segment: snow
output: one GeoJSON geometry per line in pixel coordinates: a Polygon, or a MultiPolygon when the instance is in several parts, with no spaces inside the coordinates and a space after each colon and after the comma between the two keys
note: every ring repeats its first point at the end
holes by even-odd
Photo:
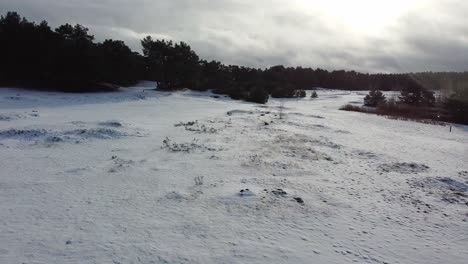
{"type": "Polygon", "coordinates": [[[454,126],[450,134],[449,127],[389,119],[378,116],[337,110],[343,104],[362,101],[365,92],[319,90],[317,99],[272,100],[265,106],[230,100],[224,97],[213,98],[211,93],[186,91],[172,93],[148,91],[154,84],[144,83],[115,93],[83,94],[68,94],[1,88],[0,96],[0,263],[352,263],[467,263],[468,256],[468,126],[454,126]],[[284,118],[278,118],[283,105],[284,118]]]}

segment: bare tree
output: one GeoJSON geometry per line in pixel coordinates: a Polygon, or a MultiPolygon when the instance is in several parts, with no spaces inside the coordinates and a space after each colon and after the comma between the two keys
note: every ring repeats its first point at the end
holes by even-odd
{"type": "Polygon", "coordinates": [[[279,111],[279,118],[280,120],[283,119],[284,115],[284,102],[282,101],[280,102],[279,111]]]}

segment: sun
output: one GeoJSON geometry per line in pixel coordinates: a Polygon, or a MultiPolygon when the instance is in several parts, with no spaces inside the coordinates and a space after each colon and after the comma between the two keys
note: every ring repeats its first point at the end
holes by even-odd
{"type": "Polygon", "coordinates": [[[415,6],[419,0],[300,0],[300,4],[305,8],[314,13],[322,16],[332,23],[338,24],[346,26],[355,31],[368,32],[374,32],[382,30],[396,22],[398,18],[405,14],[415,6]]]}

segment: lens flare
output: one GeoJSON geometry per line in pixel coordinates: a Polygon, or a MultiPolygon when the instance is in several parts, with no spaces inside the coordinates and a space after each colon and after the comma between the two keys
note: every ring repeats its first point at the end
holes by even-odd
{"type": "Polygon", "coordinates": [[[370,33],[382,30],[391,25],[400,17],[415,7],[420,1],[416,0],[356,0],[352,1],[348,0],[300,0],[299,4],[304,8],[315,14],[322,16],[330,21],[334,21],[335,25],[341,25],[355,31],[365,32],[370,33]]]}

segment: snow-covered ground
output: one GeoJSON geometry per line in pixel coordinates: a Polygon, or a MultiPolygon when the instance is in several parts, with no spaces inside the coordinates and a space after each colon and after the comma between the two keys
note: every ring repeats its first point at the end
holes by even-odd
{"type": "Polygon", "coordinates": [[[144,83],[137,87],[117,93],[89,94],[65,94],[0,88],[0,263],[329,263],[468,263],[468,126],[455,126],[450,134],[448,127],[388,119],[383,117],[337,110],[342,104],[361,101],[366,93],[319,90],[319,99],[273,100],[264,106],[214,97],[209,93],[184,92],[172,93],[142,91],[154,84],[144,83]]]}

